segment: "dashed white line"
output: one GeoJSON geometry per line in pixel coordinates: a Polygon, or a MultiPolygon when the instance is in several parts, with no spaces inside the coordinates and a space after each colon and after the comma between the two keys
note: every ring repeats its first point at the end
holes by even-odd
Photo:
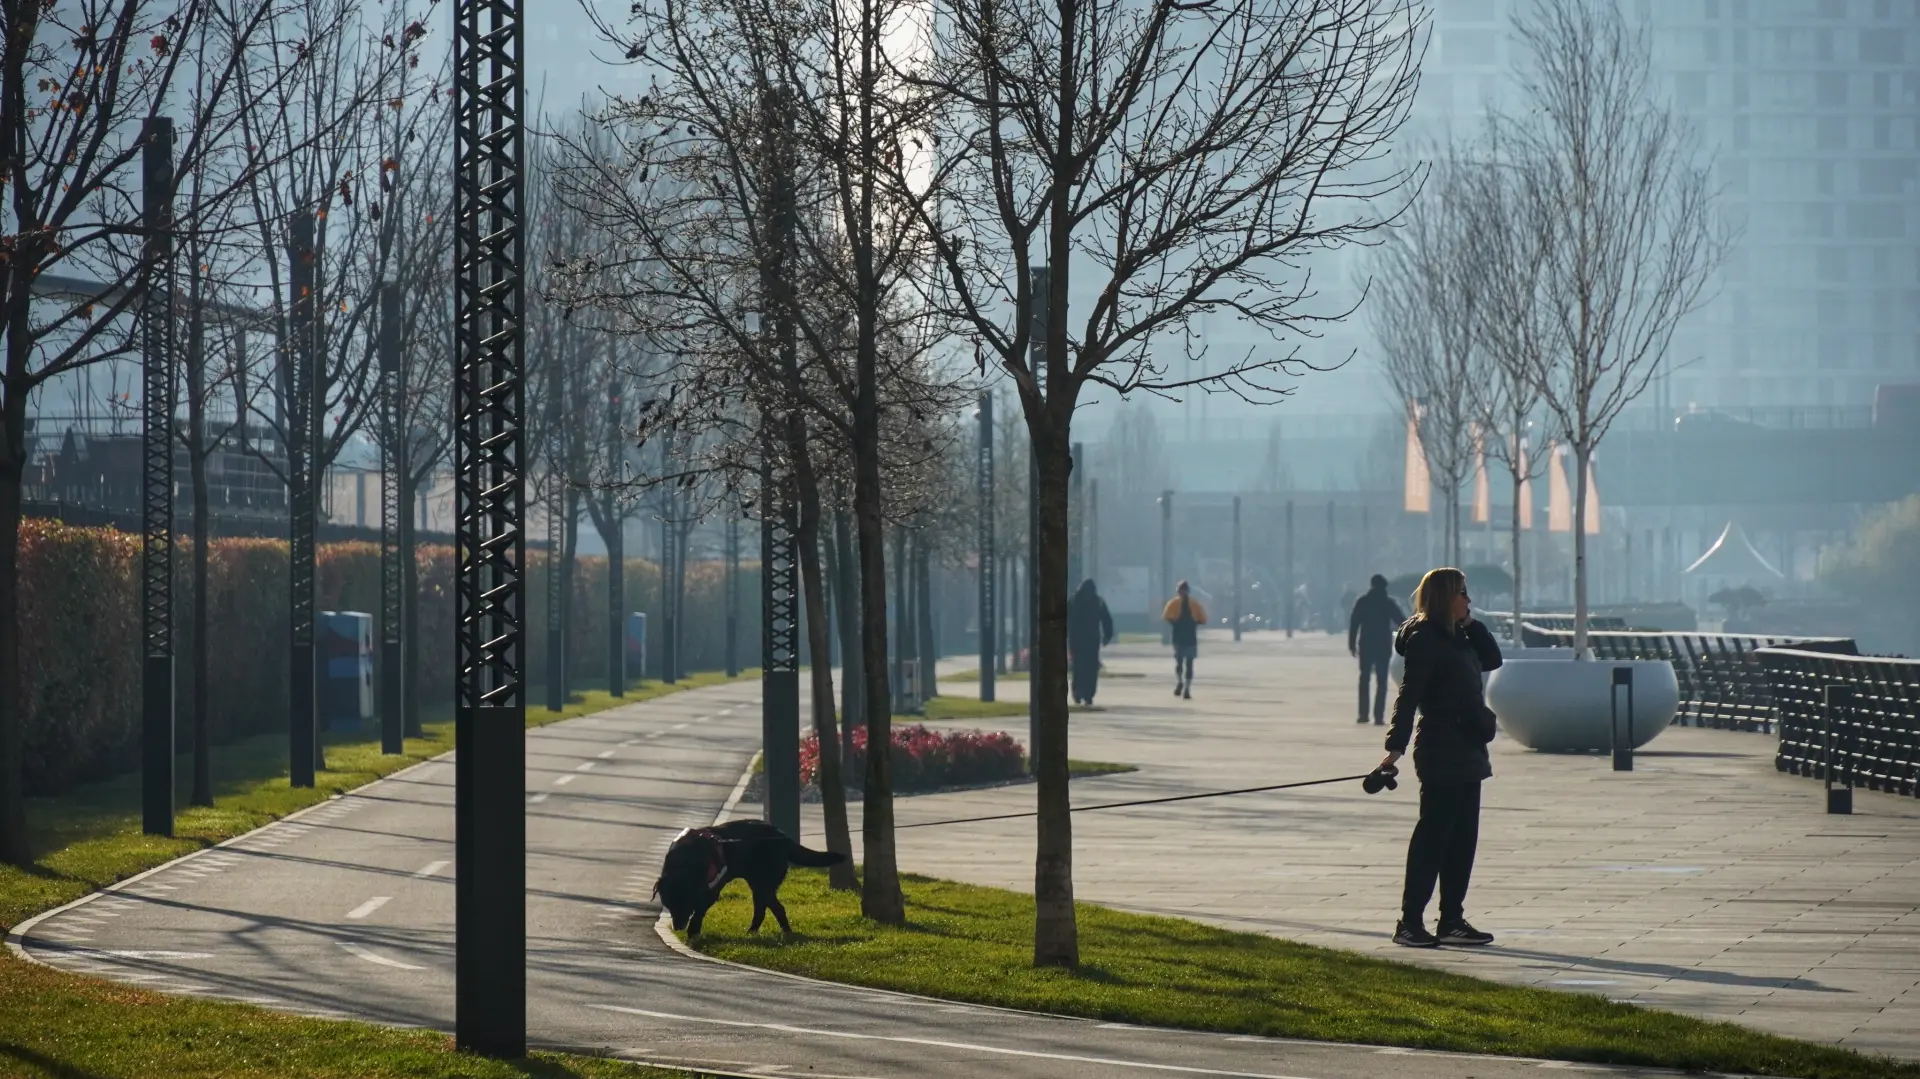
{"type": "Polygon", "coordinates": [[[563,786],[571,783],[578,776],[575,774],[567,774],[558,777],[552,781],[555,786],[563,786]]]}
{"type": "Polygon", "coordinates": [[[597,766],[598,761],[588,761],[576,766],[575,772],[589,772],[597,766]]]}
{"type": "Polygon", "coordinates": [[[640,744],[640,740],[636,738],[637,739],[628,739],[620,743],[620,746],[626,748],[636,747],[640,744]]]}
{"type": "Polygon", "coordinates": [[[666,1013],[610,1004],[588,1004],[590,1008],[653,1018],[736,1028],[769,1030],[784,1033],[851,1040],[884,1042],[977,1052],[984,1054],[1099,1065],[1170,1073],[1232,1077],[1236,1079],[1302,1079],[1300,1077],[1276,1073],[1248,1072],[1029,1050],[983,1044],[803,1027],[784,1024],[751,1022],[666,1013]]]}
{"type": "Polygon", "coordinates": [[[413,874],[413,878],[427,878],[432,877],[448,866],[450,862],[446,860],[436,860],[429,863],[413,874]]]}
{"type": "Polygon", "coordinates": [[[528,800],[529,804],[538,804],[546,801],[549,797],[549,792],[542,792],[531,795],[528,800]]]}
{"type": "Polygon", "coordinates": [[[388,896],[375,896],[355,908],[346,915],[347,919],[356,920],[366,918],[392,899],[388,896]]]}
{"type": "Polygon", "coordinates": [[[616,754],[615,750],[610,749],[600,752],[597,756],[598,758],[603,760],[612,758],[616,754]]]}
{"type": "Polygon", "coordinates": [[[340,941],[337,942],[342,949],[361,959],[375,964],[403,970],[419,970],[424,968],[383,956],[353,942],[340,941]]]}

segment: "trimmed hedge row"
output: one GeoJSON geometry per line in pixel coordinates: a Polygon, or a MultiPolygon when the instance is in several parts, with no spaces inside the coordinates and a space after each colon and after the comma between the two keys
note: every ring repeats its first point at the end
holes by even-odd
{"type": "MultiPolygon", "coordinates": [[[[31,518],[23,523],[20,571],[24,764],[28,793],[49,794],[136,766],[139,748],[141,637],[138,586],[140,538],[133,534],[31,518]]],[[[280,729],[285,713],[289,644],[287,543],[275,539],[217,539],[209,545],[209,731],[215,743],[280,729]]],[[[418,548],[419,699],[429,705],[450,700],[452,684],[453,550],[439,545],[418,548]]],[[[579,557],[575,564],[568,673],[578,686],[606,673],[608,612],[605,557],[579,557]]],[[[380,611],[378,545],[352,542],[321,545],[317,552],[317,606],[322,610],[380,611]]],[[[717,563],[688,565],[684,638],[687,670],[715,669],[724,665],[723,577],[717,563]]],[[[193,585],[190,542],[183,538],[176,549],[175,610],[178,745],[191,746],[193,585]]],[[[527,594],[528,683],[545,684],[546,553],[529,551],[527,594]]],[[[652,563],[629,559],[625,572],[625,610],[648,612],[652,633],[660,624],[659,574],[652,563]]],[[[758,650],[757,566],[742,569],[739,645],[743,662],[750,665],[758,650]]],[[[649,662],[657,664],[658,645],[649,644],[649,662]]]]}

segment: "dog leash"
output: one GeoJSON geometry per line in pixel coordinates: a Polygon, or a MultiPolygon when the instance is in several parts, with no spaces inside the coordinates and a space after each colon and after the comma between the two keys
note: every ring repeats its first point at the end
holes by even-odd
{"type": "MultiPolygon", "coordinates": [[[[1071,807],[1070,812],[1087,812],[1256,793],[1366,780],[1380,770],[1371,773],[1247,788],[1071,807]]],[[[1039,816],[1036,810],[965,818],[895,825],[895,830],[964,824],[1039,816]]]]}

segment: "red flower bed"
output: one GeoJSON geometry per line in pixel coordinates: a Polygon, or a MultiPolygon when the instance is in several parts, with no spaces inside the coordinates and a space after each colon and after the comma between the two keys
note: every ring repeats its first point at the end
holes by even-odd
{"type": "MultiPolygon", "coordinates": [[[[890,759],[895,792],[902,793],[1015,779],[1024,774],[1024,753],[1022,745],[1005,732],[959,731],[936,731],[921,724],[893,728],[890,759]]],[[[852,757],[843,763],[843,774],[849,787],[862,787],[867,753],[865,728],[854,729],[852,757]]],[[[810,732],[804,736],[799,752],[802,785],[816,785],[819,760],[818,738],[810,732]]]]}

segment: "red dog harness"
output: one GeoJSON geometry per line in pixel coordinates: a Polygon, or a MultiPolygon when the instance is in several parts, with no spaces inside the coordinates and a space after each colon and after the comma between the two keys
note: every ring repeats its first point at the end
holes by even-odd
{"type": "Polygon", "coordinates": [[[709,890],[717,890],[725,883],[727,868],[721,846],[722,842],[711,828],[691,829],[681,837],[682,841],[691,837],[697,837],[708,840],[711,844],[706,874],[706,883],[709,890]]]}

